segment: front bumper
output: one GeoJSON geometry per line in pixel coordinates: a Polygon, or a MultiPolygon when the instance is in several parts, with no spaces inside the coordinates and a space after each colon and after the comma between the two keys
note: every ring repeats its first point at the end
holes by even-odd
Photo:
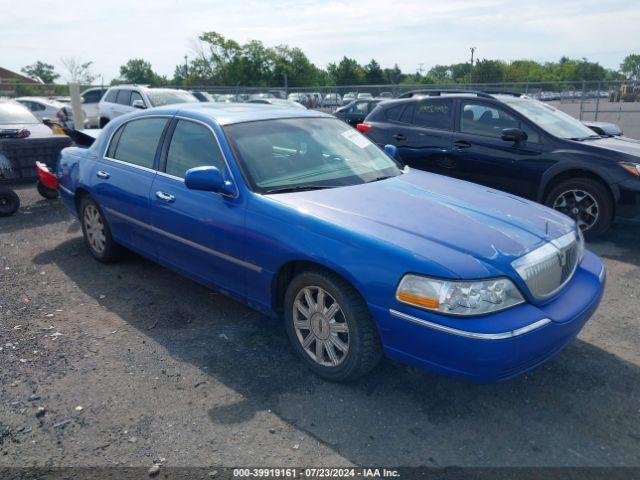
{"type": "Polygon", "coordinates": [[[441,316],[399,304],[389,310],[370,304],[372,313],[380,329],[385,352],[388,357],[417,367],[478,382],[497,382],[523,374],[550,359],[575,337],[597,308],[603,294],[605,282],[604,266],[598,257],[587,251],[584,258],[572,279],[559,296],[541,306],[525,304],[487,316],[464,319],[441,316]]]}
{"type": "Polygon", "coordinates": [[[619,198],[616,207],[616,215],[615,222],[640,225],[640,182],[637,178],[632,178],[617,184],[617,186],[619,193],[619,198]]]}

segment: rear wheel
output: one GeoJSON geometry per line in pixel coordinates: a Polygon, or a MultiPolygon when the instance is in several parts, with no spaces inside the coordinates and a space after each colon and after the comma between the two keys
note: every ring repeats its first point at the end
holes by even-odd
{"type": "Polygon", "coordinates": [[[545,201],[546,205],[557,210],[574,219],[583,232],[586,238],[594,238],[605,233],[611,226],[613,214],[613,202],[610,194],[600,182],[587,178],[578,178],[562,182],[550,190],[545,201]]]}
{"type": "Polygon", "coordinates": [[[80,216],[85,243],[93,257],[104,263],[110,263],[118,259],[121,253],[121,247],[113,240],[109,226],[98,204],[91,198],[87,196],[82,199],[81,203],[80,216]]]}
{"type": "Polygon", "coordinates": [[[382,348],[377,329],[370,315],[367,305],[355,289],[339,276],[331,272],[319,270],[302,272],[292,280],[285,295],[285,319],[287,332],[296,352],[312,371],[326,379],[334,381],[349,381],[367,373],[377,365],[382,355],[382,348]]]}
{"type": "Polygon", "coordinates": [[[20,205],[20,200],[17,194],[12,190],[8,188],[4,187],[0,187],[0,217],[7,217],[12,215],[19,209],[20,205]]]}

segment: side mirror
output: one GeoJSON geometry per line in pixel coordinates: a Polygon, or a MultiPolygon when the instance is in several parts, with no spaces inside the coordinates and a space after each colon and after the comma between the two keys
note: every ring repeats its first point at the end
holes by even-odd
{"type": "Polygon", "coordinates": [[[146,107],[143,100],[138,99],[133,101],[132,106],[135,108],[142,109],[146,109],[146,107]]]}
{"type": "Polygon", "coordinates": [[[384,150],[386,154],[395,159],[398,159],[398,155],[397,148],[395,145],[388,144],[384,146],[384,150]]]}
{"type": "Polygon", "coordinates": [[[519,129],[515,128],[509,128],[507,129],[503,129],[501,133],[501,139],[504,141],[517,143],[527,140],[528,136],[525,132],[519,129]]]}
{"type": "Polygon", "coordinates": [[[235,190],[233,184],[229,181],[225,181],[219,169],[213,166],[204,166],[188,169],[185,175],[185,184],[189,189],[215,192],[225,195],[235,195],[235,190]]]}
{"type": "Polygon", "coordinates": [[[48,117],[43,117],[42,119],[42,123],[48,127],[51,128],[53,127],[53,123],[51,119],[48,117]]]}

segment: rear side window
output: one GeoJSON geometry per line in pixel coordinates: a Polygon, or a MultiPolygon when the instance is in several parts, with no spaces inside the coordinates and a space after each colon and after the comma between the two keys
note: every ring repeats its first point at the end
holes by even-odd
{"type": "Polygon", "coordinates": [[[224,160],[218,144],[211,131],[206,126],[189,121],[183,120],[179,120],[175,128],[167,155],[166,169],[166,173],[177,177],[184,178],[186,171],[192,168],[202,166],[215,166],[224,174],[224,160]]]}
{"type": "Polygon", "coordinates": [[[159,141],[167,121],[165,118],[149,118],[145,119],[135,120],[129,122],[122,126],[118,132],[112,137],[112,143],[116,141],[116,145],[110,145],[108,151],[108,155],[115,159],[135,165],[148,168],[153,168],[155,156],[159,141]]]}
{"type": "Polygon", "coordinates": [[[413,124],[424,127],[445,130],[453,130],[453,121],[452,100],[448,99],[438,99],[418,102],[413,118],[413,124]]]}
{"type": "Polygon", "coordinates": [[[111,90],[106,94],[104,102],[105,101],[106,102],[115,103],[118,90],[111,90]]]}
{"type": "Polygon", "coordinates": [[[404,105],[400,105],[389,108],[388,107],[385,111],[385,117],[387,120],[394,121],[398,121],[404,105]]]}
{"type": "Polygon", "coordinates": [[[121,89],[120,91],[119,89],[116,99],[116,103],[123,105],[127,105],[127,107],[130,103],[130,101],[131,91],[129,90],[121,89]]]}
{"type": "Polygon", "coordinates": [[[412,123],[415,110],[415,103],[411,103],[407,105],[400,118],[399,121],[403,123],[412,123]]]}

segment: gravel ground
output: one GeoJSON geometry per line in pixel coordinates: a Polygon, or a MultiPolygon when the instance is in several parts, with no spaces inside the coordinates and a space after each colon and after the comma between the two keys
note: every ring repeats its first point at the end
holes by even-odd
{"type": "Polygon", "coordinates": [[[354,465],[437,466],[640,466],[640,336],[638,308],[640,273],[640,230],[622,226],[589,247],[604,257],[610,278],[602,305],[577,340],[551,362],[525,376],[499,385],[476,385],[428,374],[386,361],[376,371],[352,385],[329,384],[310,374],[294,356],[280,323],[132,254],[116,265],[105,266],[91,259],[82,242],[79,225],[66,213],[59,201],[43,201],[30,185],[17,190],[24,204],[18,215],[0,220],[0,466],[150,466],[161,459],[166,466],[331,466],[354,465]]]}

